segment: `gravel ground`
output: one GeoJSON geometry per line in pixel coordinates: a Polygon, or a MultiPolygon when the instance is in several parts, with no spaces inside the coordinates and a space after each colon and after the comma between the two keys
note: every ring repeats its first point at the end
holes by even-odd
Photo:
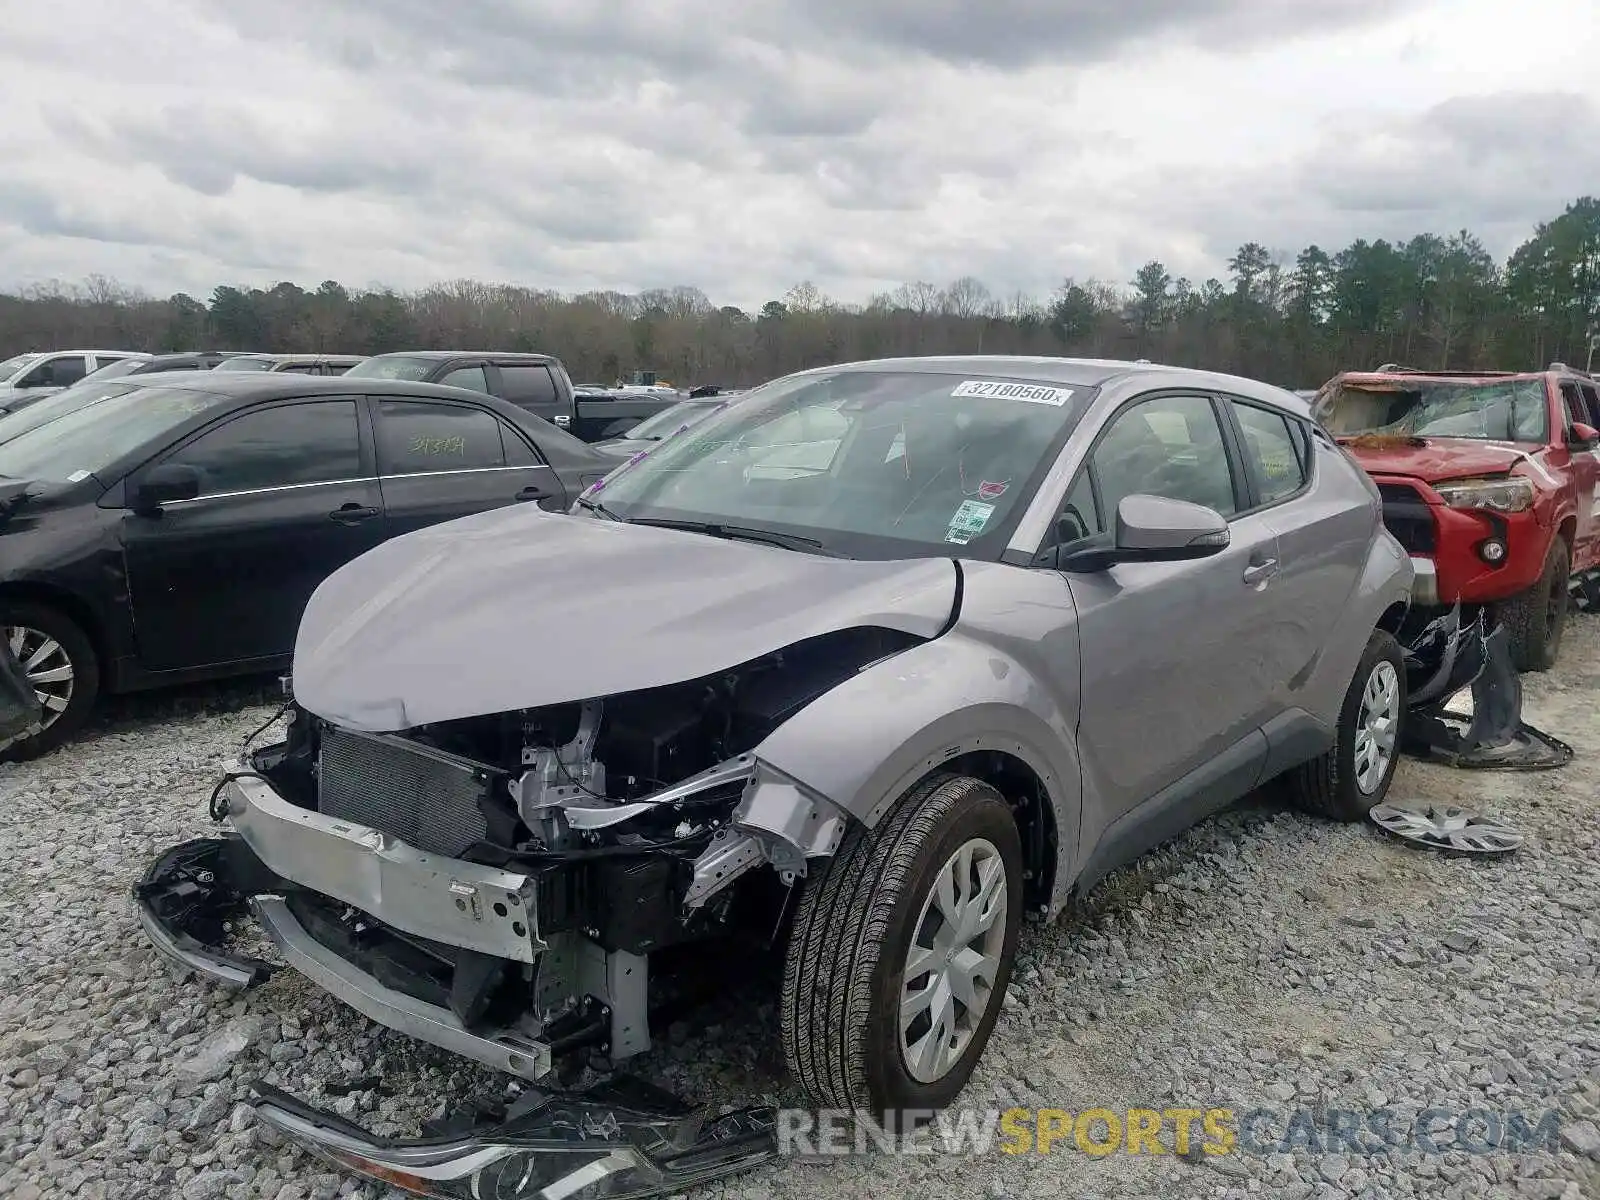
{"type": "MultiPolygon", "coordinates": [[[[1579,760],[1550,774],[1476,774],[1403,763],[1392,798],[1452,799],[1517,821],[1530,840],[1514,857],[1494,862],[1446,859],[1389,842],[1369,827],[1339,827],[1282,811],[1265,800],[1223,815],[1108,880],[1079,909],[1025,933],[1017,982],[986,1058],[962,1102],[975,1108],[1233,1108],[1392,1110],[1402,1119],[1426,1108],[1561,1111],[1562,1149],[1513,1155],[1319,1153],[1091,1157],[1064,1143],[1047,1155],[865,1156],[780,1163],[696,1193],[708,1197],[1064,1196],[1135,1197],[1600,1197],[1600,736],[1600,616],[1575,616],[1560,669],[1528,680],[1528,719],[1579,747],[1579,760]]],[[[220,760],[271,712],[269,690],[249,684],[122,702],[81,742],[41,762],[0,768],[0,1078],[0,1197],[247,1198],[399,1195],[334,1173],[264,1136],[241,1101],[247,1081],[261,1076],[387,1132],[412,1131],[444,1102],[496,1084],[474,1068],[372,1025],[288,974],[244,998],[175,977],[141,941],[127,886],[159,848],[210,829],[203,810],[220,760]]],[[[640,1069],[685,1094],[732,1102],[793,1100],[776,1056],[773,1007],[750,989],[723,999],[700,1031],[676,1025],[640,1069]]]]}

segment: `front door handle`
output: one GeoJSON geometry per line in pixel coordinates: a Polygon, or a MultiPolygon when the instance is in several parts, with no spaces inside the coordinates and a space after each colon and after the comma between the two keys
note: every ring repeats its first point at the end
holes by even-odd
{"type": "Polygon", "coordinates": [[[536,484],[530,484],[516,493],[514,499],[519,502],[526,501],[534,501],[547,498],[553,493],[536,484]]]}
{"type": "Polygon", "coordinates": [[[1243,574],[1243,582],[1247,585],[1253,586],[1268,581],[1279,572],[1279,564],[1276,558],[1267,558],[1251,564],[1246,568],[1243,574]]]}
{"type": "Polygon", "coordinates": [[[344,505],[329,514],[330,518],[342,524],[353,524],[379,516],[382,510],[376,507],[365,506],[351,502],[344,505]]]}

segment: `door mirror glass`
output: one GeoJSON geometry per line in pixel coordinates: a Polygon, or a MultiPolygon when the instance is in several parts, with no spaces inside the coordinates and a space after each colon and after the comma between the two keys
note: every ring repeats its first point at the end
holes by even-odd
{"type": "Polygon", "coordinates": [[[146,473],[135,487],[132,505],[134,511],[141,514],[151,514],[159,511],[164,504],[197,498],[201,489],[201,476],[194,467],[170,463],[156,466],[146,473]]]}
{"type": "Polygon", "coordinates": [[[1230,536],[1227,520],[1216,510],[1185,501],[1143,494],[1125,495],[1117,506],[1112,544],[1088,547],[1061,555],[1057,562],[1058,569],[1082,572],[1102,571],[1121,562],[1164,562],[1189,560],[1212,556],[1229,546],[1230,536]]]}

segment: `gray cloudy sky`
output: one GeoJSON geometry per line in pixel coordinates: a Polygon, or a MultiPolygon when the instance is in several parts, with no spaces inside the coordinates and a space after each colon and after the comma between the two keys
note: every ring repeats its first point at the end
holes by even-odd
{"type": "Polygon", "coordinates": [[[1291,254],[1305,243],[1471,228],[1501,255],[1578,194],[1600,190],[1600,10],[1593,0],[696,0],[84,0],[9,5],[0,47],[0,287],[101,273],[158,293],[283,280],[411,287],[462,276],[572,290],[693,284],[719,302],[755,306],[804,278],[849,301],[907,280],[977,275],[998,291],[1047,292],[1066,274],[1124,281],[1151,256],[1197,279],[1216,273],[1243,239],[1291,254]]]}

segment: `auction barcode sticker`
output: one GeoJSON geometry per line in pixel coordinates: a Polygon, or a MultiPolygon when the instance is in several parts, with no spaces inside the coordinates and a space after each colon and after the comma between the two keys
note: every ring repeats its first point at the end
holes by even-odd
{"type": "Polygon", "coordinates": [[[957,397],[990,397],[1063,407],[1073,394],[1073,389],[1041,385],[1014,383],[986,380],[967,380],[958,385],[950,395],[957,397]]]}

